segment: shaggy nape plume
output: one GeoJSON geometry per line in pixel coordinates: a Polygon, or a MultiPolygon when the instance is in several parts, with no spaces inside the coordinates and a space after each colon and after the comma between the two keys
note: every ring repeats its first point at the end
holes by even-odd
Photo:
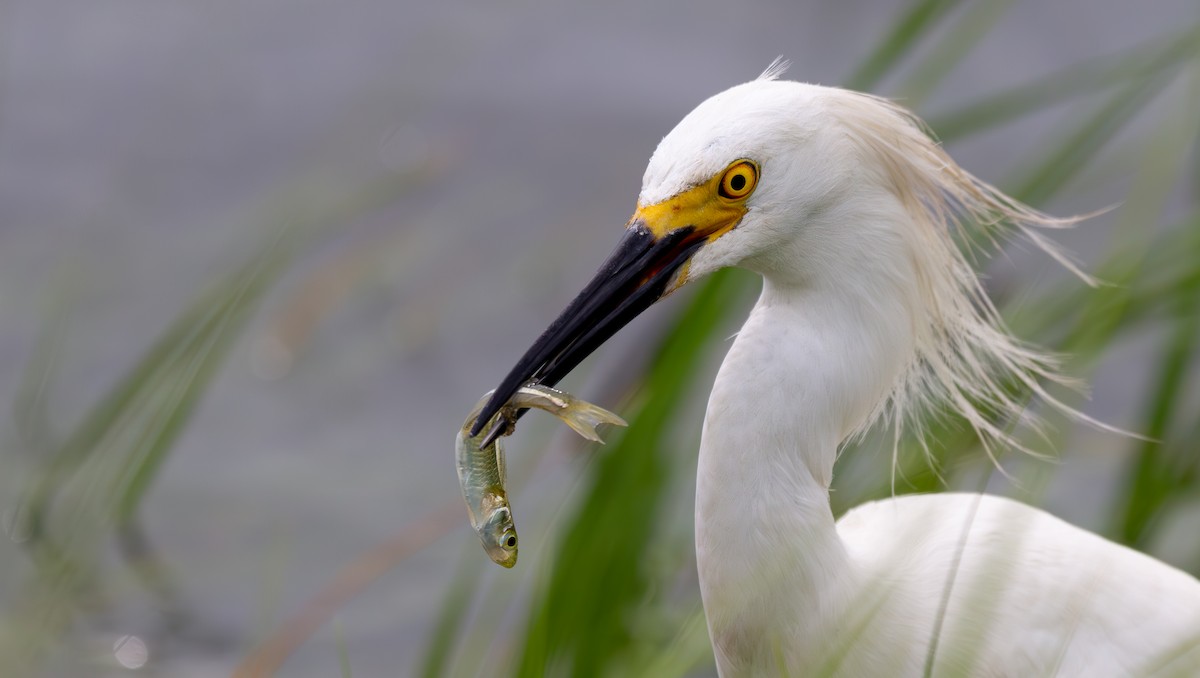
{"type": "MultiPolygon", "coordinates": [[[[1006,237],[1018,233],[1089,284],[1096,284],[1036,228],[1068,228],[1087,216],[1056,218],[1031,209],[962,169],[944,152],[921,121],[906,109],[878,97],[842,90],[833,102],[868,166],[881,168],[883,179],[911,217],[911,228],[905,228],[917,275],[915,355],[864,430],[881,417],[894,426],[897,449],[904,424],[919,425],[918,413],[946,404],[972,426],[994,464],[996,443],[1034,453],[1001,427],[1026,412],[1022,389],[1069,416],[1108,430],[1115,430],[1091,419],[1049,395],[1042,383],[1053,382],[1079,390],[1080,385],[1059,373],[1056,359],[1011,335],[965,256],[983,239],[994,248],[1006,237]]],[[[1031,417],[1024,417],[1037,429],[1037,422],[1031,417]]]]}

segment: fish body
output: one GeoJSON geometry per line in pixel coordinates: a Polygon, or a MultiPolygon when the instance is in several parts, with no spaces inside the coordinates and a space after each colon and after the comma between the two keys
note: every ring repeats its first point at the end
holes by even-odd
{"type": "MultiPolygon", "coordinates": [[[[487,554],[496,563],[507,568],[513,567],[517,561],[518,539],[506,490],[506,472],[504,455],[500,439],[512,433],[511,427],[489,445],[482,445],[492,422],[477,436],[470,437],[470,428],[490,396],[490,391],[479,402],[468,416],[456,437],[456,463],[461,488],[472,527],[479,537],[487,554]]],[[[555,415],[585,439],[603,443],[596,430],[599,424],[627,425],[620,417],[604,409],[560,391],[540,385],[529,385],[519,389],[497,416],[515,422],[514,411],[522,409],[539,409],[555,415]]]]}

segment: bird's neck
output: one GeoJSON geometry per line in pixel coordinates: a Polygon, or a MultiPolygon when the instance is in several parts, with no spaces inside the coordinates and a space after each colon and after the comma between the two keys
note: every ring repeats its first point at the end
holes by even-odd
{"type": "Polygon", "coordinates": [[[853,570],[838,535],[829,502],[829,487],[839,444],[865,421],[886,396],[913,350],[900,300],[888,299],[886,286],[869,298],[856,292],[872,286],[851,288],[822,285],[813,281],[782,281],[767,277],[759,300],[731,348],[717,376],[706,415],[698,469],[696,521],[698,566],[713,642],[736,644],[759,633],[787,634],[777,640],[790,647],[822,617],[814,612],[839,605],[838,591],[852,581],[853,570]]]}

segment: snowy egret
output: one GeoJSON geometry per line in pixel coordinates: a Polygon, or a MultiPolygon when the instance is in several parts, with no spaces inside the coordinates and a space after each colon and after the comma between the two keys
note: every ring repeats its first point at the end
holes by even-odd
{"type": "Polygon", "coordinates": [[[1022,234],[1069,266],[1037,229],[1070,225],[1024,206],[964,171],[926,134],[915,116],[888,101],[857,92],[780,80],[776,65],[757,79],[715,95],[686,116],[661,142],[646,168],[637,207],[617,247],[588,285],[518,362],[476,421],[476,434],[517,388],[529,382],[553,384],[628,321],[673,290],[723,266],[740,266],[763,276],[762,294],[728,352],[710,394],[699,453],[695,532],[700,588],[718,668],[723,676],[772,675],[908,676],[913,675],[1200,675],[1200,582],[1177,569],[1063,522],[1040,510],[1000,497],[965,494],[904,496],[860,506],[835,522],[828,498],[838,446],[882,417],[898,423],[923,402],[945,402],[993,442],[1011,442],[979,408],[1016,414],[1021,407],[997,384],[1015,379],[1053,403],[1040,384],[1056,377],[1052,362],[1008,334],[953,239],[965,219],[1022,234]]]}

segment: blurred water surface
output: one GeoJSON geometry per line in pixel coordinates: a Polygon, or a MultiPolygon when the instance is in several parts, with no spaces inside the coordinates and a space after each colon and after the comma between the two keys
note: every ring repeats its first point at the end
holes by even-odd
{"type": "MultiPolygon", "coordinates": [[[[197,290],[267,236],[256,216],[288,207],[288,188],[315,180],[333,196],[395,169],[411,173],[411,186],[387,208],[341,225],[320,237],[272,294],[161,472],[142,512],[151,538],[178,572],[189,607],[211,632],[204,642],[148,650],[158,676],[226,674],[261,635],[325,584],[339,567],[416,518],[458,499],[450,442],[466,411],[504,372],[606,255],[633,206],[645,161],[661,136],[702,98],[756,75],[778,54],[794,61],[788,78],[831,84],[842,81],[906,5],[896,1],[587,3],[511,2],[300,2],[276,0],[158,3],[129,0],[10,0],[0,8],[0,403],[14,401],[22,371],[51,315],[62,314],[66,337],[50,395],[52,426],[61,433],[123,372],[197,290]]],[[[1198,18],[1194,0],[1017,2],[920,109],[931,113],[1083,59],[1135,45],[1198,18]]],[[[464,516],[460,528],[403,563],[339,611],[356,676],[404,675],[411,670],[458,554],[473,541],[464,516]]],[[[950,148],[965,167],[994,182],[1075,109],[1063,106],[950,148]]],[[[1144,367],[1136,340],[1098,373],[1089,412],[1104,418],[1127,410],[1144,367]]],[[[154,635],[155,616],[135,605],[102,629],[85,628],[60,666],[79,675],[102,670],[84,659],[109,653],[95,638],[154,635]]],[[[568,493],[580,468],[564,453],[550,455],[519,495],[517,508],[539,506],[539,495],[568,493]]],[[[590,377],[567,382],[589,397],[660,319],[645,318],[602,352],[590,377]]],[[[338,671],[333,630],[327,626],[287,663],[283,676],[328,676],[338,671]]],[[[1072,203],[1045,206],[1060,214],[1111,205],[1130,176],[1086,176],[1072,203]]],[[[1077,521],[1096,520],[1080,508],[1104,467],[1086,466],[1058,499],[1047,500],[1077,521]]],[[[1102,219],[1063,238],[1086,257],[1102,250],[1108,228],[1102,219]]],[[[513,439],[513,463],[532,463],[532,446],[548,439],[530,434],[513,439]]],[[[523,541],[530,568],[537,562],[538,530],[523,541]]],[[[1,484],[5,507],[15,502],[13,473],[1,484]]],[[[10,451],[4,464],[21,470],[30,460],[10,451]]],[[[2,601],[21,580],[0,576],[2,601]]],[[[1019,260],[1040,276],[1047,262],[1019,260]]],[[[2,563],[22,557],[6,545],[2,563]]]]}

